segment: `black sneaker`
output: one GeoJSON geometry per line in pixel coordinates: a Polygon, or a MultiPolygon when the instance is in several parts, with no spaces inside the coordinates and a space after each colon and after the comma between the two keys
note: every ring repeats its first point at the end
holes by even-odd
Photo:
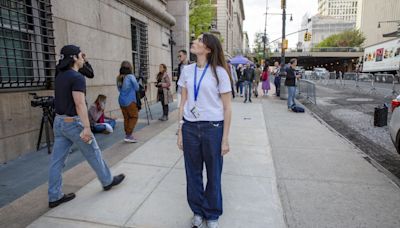
{"type": "Polygon", "coordinates": [[[106,186],[103,187],[104,191],[108,191],[109,190],[114,186],[118,185],[119,184],[124,180],[125,176],[124,174],[120,174],[116,176],[114,176],[112,183],[110,185],[106,186]]]}
{"type": "Polygon", "coordinates": [[[245,99],[244,102],[245,104],[247,101],[247,99],[245,99]]]}
{"type": "Polygon", "coordinates": [[[249,102],[252,103],[252,101],[253,100],[249,99],[249,102]]]}
{"type": "Polygon", "coordinates": [[[64,194],[62,198],[58,200],[53,202],[49,202],[49,208],[53,208],[56,207],[61,204],[69,201],[75,198],[77,196],[73,193],[67,193],[69,194],[64,194]]]}

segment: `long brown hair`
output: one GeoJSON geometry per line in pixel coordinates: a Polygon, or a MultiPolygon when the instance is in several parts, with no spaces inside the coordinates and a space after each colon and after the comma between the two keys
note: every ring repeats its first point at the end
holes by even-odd
{"type": "Polygon", "coordinates": [[[106,101],[107,97],[105,95],[101,94],[100,93],[95,101],[96,104],[100,104],[98,103],[102,102],[106,101]]]}
{"type": "Polygon", "coordinates": [[[163,76],[165,73],[166,71],[167,73],[167,66],[165,64],[161,64],[159,65],[163,67],[163,71],[160,71],[157,75],[157,80],[160,81],[161,81],[163,76]]]}
{"type": "Polygon", "coordinates": [[[120,89],[122,86],[123,82],[126,75],[131,74],[132,74],[133,70],[132,64],[128,61],[123,61],[121,64],[120,70],[119,71],[119,75],[117,77],[117,85],[120,89]]]}
{"type": "Polygon", "coordinates": [[[211,52],[207,54],[207,60],[211,67],[213,74],[216,79],[218,84],[219,84],[219,80],[217,76],[217,66],[220,66],[224,68],[228,74],[230,80],[232,83],[232,78],[230,70],[228,68],[225,58],[221,43],[217,37],[209,33],[203,33],[202,41],[206,46],[208,48],[212,51],[211,52]]]}

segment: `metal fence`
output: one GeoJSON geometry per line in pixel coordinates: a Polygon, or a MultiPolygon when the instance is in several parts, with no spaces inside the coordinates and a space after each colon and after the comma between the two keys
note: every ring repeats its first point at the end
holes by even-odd
{"type": "Polygon", "coordinates": [[[301,97],[303,97],[310,102],[314,104],[316,104],[316,84],[310,80],[302,79],[300,79],[298,85],[298,95],[301,97]]]}
{"type": "Polygon", "coordinates": [[[342,75],[338,75],[334,72],[330,72],[328,76],[324,77],[310,77],[315,83],[324,85],[333,84],[339,87],[345,88],[346,87],[350,88],[353,87],[360,92],[365,92],[368,94],[376,93],[377,89],[376,84],[379,83],[392,84],[391,88],[391,92],[384,97],[398,96],[400,92],[397,87],[400,83],[400,78],[398,74],[394,75],[395,74],[379,73],[373,74],[367,73],[363,73],[347,72],[342,75]],[[367,81],[370,84],[366,84],[367,81]]]}

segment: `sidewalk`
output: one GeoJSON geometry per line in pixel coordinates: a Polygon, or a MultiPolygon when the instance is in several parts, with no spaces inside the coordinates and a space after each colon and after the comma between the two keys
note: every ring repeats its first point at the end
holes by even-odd
{"type": "Polygon", "coordinates": [[[287,110],[285,101],[271,98],[262,100],[268,135],[272,150],[272,154],[276,171],[276,176],[284,213],[285,221],[288,227],[400,227],[400,189],[384,174],[373,166],[375,162],[324,123],[307,112],[303,114],[290,112],[287,110]]]}
{"type": "MultiPolygon", "coordinates": [[[[128,177],[121,185],[109,192],[103,192],[96,178],[77,192],[77,198],[48,212],[33,223],[28,227],[163,227],[190,227],[190,220],[192,215],[186,201],[186,190],[184,166],[182,152],[177,149],[175,135],[177,124],[173,124],[147,142],[113,167],[113,173],[124,172],[128,177]]],[[[266,129],[264,124],[261,104],[248,105],[240,103],[233,103],[233,118],[230,138],[231,152],[225,157],[223,177],[224,213],[220,220],[221,227],[285,227],[275,180],[275,176],[266,129]]]]}
{"type": "MultiPolygon", "coordinates": [[[[242,98],[237,98],[233,106],[233,117],[230,138],[231,151],[225,158],[223,176],[224,213],[220,220],[221,227],[256,228],[279,227],[400,227],[400,190],[382,171],[375,167],[373,162],[357,148],[309,113],[299,114],[287,111],[286,102],[270,96],[252,100],[255,102],[243,104],[242,98]]],[[[137,227],[184,228],[189,226],[192,215],[186,201],[186,186],[182,153],[177,149],[175,132],[177,124],[173,123],[135,150],[131,150],[129,155],[113,166],[114,173],[124,172],[128,177],[121,185],[108,192],[101,191],[100,183],[95,179],[78,190],[76,199],[49,211],[32,223],[29,227],[137,227]]],[[[111,153],[130,148],[125,145],[118,145],[106,151],[111,153]]],[[[65,182],[73,186],[75,181],[65,182]]],[[[45,194],[41,199],[45,200],[45,194]]]]}

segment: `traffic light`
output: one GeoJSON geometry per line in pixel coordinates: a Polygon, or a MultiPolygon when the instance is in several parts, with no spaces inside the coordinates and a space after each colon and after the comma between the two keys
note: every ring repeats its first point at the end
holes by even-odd
{"type": "Polygon", "coordinates": [[[286,8],[286,0],[281,0],[281,9],[282,9],[286,8]]]}
{"type": "Polygon", "coordinates": [[[285,39],[283,41],[283,45],[282,43],[283,47],[282,45],[283,49],[287,49],[288,47],[288,41],[289,40],[285,39]]]}
{"type": "Polygon", "coordinates": [[[311,33],[307,32],[304,34],[304,41],[311,41],[311,33]]]}

